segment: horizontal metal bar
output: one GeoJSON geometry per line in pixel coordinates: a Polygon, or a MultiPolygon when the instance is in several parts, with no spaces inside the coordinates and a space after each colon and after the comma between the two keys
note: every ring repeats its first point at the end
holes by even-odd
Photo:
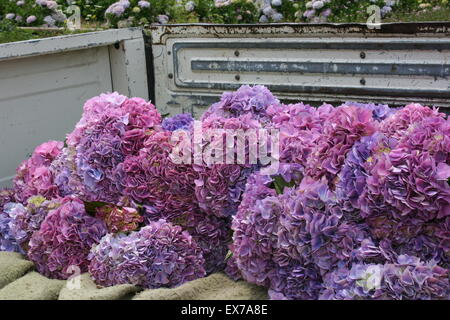
{"type": "Polygon", "coordinates": [[[315,62],[298,62],[266,61],[229,61],[207,60],[191,60],[191,69],[194,71],[209,71],[232,72],[276,72],[299,73],[303,74],[308,73],[339,74],[358,74],[399,75],[410,76],[415,75],[439,77],[445,78],[450,75],[450,65],[440,64],[403,64],[381,63],[351,63],[315,62]]]}
{"type": "MultiPolygon", "coordinates": [[[[382,95],[398,97],[408,97],[412,98],[416,97],[425,98],[433,98],[437,97],[444,98],[450,98],[450,90],[442,90],[438,89],[434,90],[426,89],[409,89],[362,87],[354,87],[350,86],[346,87],[341,87],[299,85],[283,85],[276,84],[272,85],[266,85],[270,90],[289,93],[313,93],[336,94],[370,95],[382,95]]],[[[184,81],[182,82],[176,81],[176,86],[184,88],[206,89],[229,90],[236,90],[244,83],[215,83],[184,81]]]]}
{"type": "Polygon", "coordinates": [[[181,49],[189,48],[214,49],[277,49],[281,50],[292,49],[309,49],[332,50],[399,50],[403,51],[408,50],[450,50],[450,39],[439,40],[407,41],[390,40],[388,41],[380,39],[375,40],[369,39],[371,40],[345,41],[341,40],[332,42],[328,41],[312,41],[290,42],[237,42],[205,42],[175,43],[172,50],[176,53],[181,49]]]}
{"type": "Polygon", "coordinates": [[[301,23],[252,24],[227,25],[225,24],[207,24],[203,23],[189,24],[151,25],[146,31],[152,33],[152,44],[164,44],[168,38],[181,37],[199,37],[203,36],[224,37],[252,37],[266,35],[279,37],[284,36],[307,37],[325,35],[330,37],[337,36],[346,36],[350,35],[358,37],[372,37],[390,35],[396,36],[415,35],[420,35],[421,37],[434,36],[447,36],[450,32],[450,22],[420,22],[416,23],[381,23],[380,28],[369,29],[366,23],[325,23],[321,24],[301,23]]]}

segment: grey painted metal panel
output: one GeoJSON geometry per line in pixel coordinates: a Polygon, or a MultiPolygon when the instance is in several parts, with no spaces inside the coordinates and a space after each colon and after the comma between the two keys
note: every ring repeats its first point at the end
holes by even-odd
{"type": "Polygon", "coordinates": [[[340,102],[350,100],[378,102],[401,105],[414,101],[426,104],[444,107],[450,107],[450,23],[384,24],[380,30],[370,30],[364,25],[300,25],[296,24],[274,25],[250,25],[232,26],[196,25],[152,26],[151,31],[155,69],[156,103],[170,113],[190,111],[198,115],[225,90],[233,90],[244,84],[261,84],[267,86],[284,101],[304,101],[317,104],[324,102],[340,102]]]}

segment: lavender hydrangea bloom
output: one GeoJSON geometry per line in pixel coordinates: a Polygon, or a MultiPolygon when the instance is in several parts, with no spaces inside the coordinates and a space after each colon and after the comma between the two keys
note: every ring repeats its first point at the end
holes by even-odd
{"type": "Polygon", "coordinates": [[[349,153],[348,153],[341,171],[339,175],[339,181],[336,186],[336,195],[344,211],[351,212],[357,211],[359,207],[358,201],[364,189],[368,175],[369,163],[372,162],[372,155],[382,152],[389,152],[396,144],[396,140],[387,138],[382,134],[378,132],[370,136],[362,137],[360,141],[356,142],[349,153]]]}
{"type": "Polygon", "coordinates": [[[191,127],[192,123],[194,119],[190,113],[183,113],[185,114],[180,114],[164,119],[162,123],[162,129],[168,131],[175,131],[180,129],[189,130],[191,127]]]}
{"type": "Polygon", "coordinates": [[[64,148],[59,156],[57,156],[50,166],[50,171],[53,175],[55,184],[58,188],[59,195],[63,197],[71,195],[82,196],[83,187],[81,179],[77,174],[76,157],[76,150],[73,146],[64,148]]]}
{"type": "Polygon", "coordinates": [[[107,233],[106,226],[102,221],[92,217],[86,213],[84,203],[78,199],[67,197],[61,200],[61,206],[50,212],[48,214],[42,223],[39,230],[32,235],[29,246],[28,258],[35,263],[38,272],[50,278],[62,279],[66,279],[72,274],[73,268],[79,268],[81,272],[87,272],[89,263],[87,258],[90,250],[93,245],[99,243],[100,239],[107,233]]]}
{"type": "Polygon", "coordinates": [[[279,104],[279,100],[275,98],[267,88],[263,86],[245,86],[240,87],[236,92],[225,92],[222,96],[220,102],[213,104],[203,115],[201,119],[202,121],[213,115],[225,118],[233,118],[248,114],[251,114],[252,118],[265,122],[269,120],[266,117],[266,110],[270,105],[279,104]]]}
{"type": "Polygon", "coordinates": [[[366,264],[362,263],[353,265],[351,268],[339,268],[328,276],[325,282],[326,289],[321,294],[321,299],[351,300],[357,299],[386,300],[435,300],[440,299],[445,300],[449,299],[450,294],[449,289],[449,270],[438,266],[434,261],[422,262],[419,258],[406,255],[400,255],[398,260],[392,263],[378,264],[366,264]]]}
{"type": "Polygon", "coordinates": [[[15,202],[14,191],[11,189],[0,189],[0,251],[4,251],[21,252],[21,249],[16,240],[11,230],[12,219],[8,212],[5,212],[9,206],[15,202]]]}
{"type": "Polygon", "coordinates": [[[77,175],[80,177],[83,184],[83,193],[87,201],[102,201],[111,203],[115,203],[121,194],[120,186],[115,182],[114,171],[117,166],[124,161],[125,157],[121,151],[122,143],[122,138],[128,124],[128,117],[111,117],[105,116],[91,128],[89,134],[83,137],[78,145],[76,150],[77,154],[76,164],[77,168],[77,175]]]}
{"type": "Polygon", "coordinates": [[[122,234],[105,236],[97,246],[93,247],[89,257],[91,261],[89,267],[90,273],[98,285],[107,286],[129,283],[146,288],[175,287],[192,280],[205,276],[205,271],[203,267],[204,260],[200,249],[188,232],[182,231],[181,227],[174,226],[163,219],[152,223],[138,231],[128,235],[122,234]]]}

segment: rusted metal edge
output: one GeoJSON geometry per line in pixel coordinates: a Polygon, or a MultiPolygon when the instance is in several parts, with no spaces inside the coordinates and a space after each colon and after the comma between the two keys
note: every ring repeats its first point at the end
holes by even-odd
{"type": "Polygon", "coordinates": [[[24,58],[38,55],[58,53],[110,45],[120,41],[143,38],[143,33],[141,28],[126,28],[122,29],[113,29],[93,32],[59,36],[8,43],[0,44],[0,61],[13,59],[24,58]]]}
{"type": "Polygon", "coordinates": [[[367,36],[395,36],[418,35],[450,36],[450,22],[418,22],[416,23],[385,23],[381,24],[379,29],[375,28],[371,29],[365,23],[344,23],[340,24],[334,23],[315,24],[301,23],[258,24],[242,24],[238,25],[216,24],[205,24],[201,23],[189,24],[151,25],[145,29],[145,33],[152,33],[152,44],[164,44],[167,38],[174,34],[178,37],[194,37],[200,35],[208,35],[212,37],[245,37],[264,34],[282,36],[299,36],[328,35],[345,36],[356,35],[364,37],[367,36]]]}

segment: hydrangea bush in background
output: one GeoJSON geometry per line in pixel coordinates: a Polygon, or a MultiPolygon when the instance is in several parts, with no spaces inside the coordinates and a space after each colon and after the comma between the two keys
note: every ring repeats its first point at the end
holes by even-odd
{"type": "Polygon", "coordinates": [[[66,19],[67,18],[62,11],[57,1],[47,0],[5,0],[0,2],[0,20],[3,19],[13,21],[21,26],[32,26],[55,27],[59,27],[63,26],[66,19]]]}

